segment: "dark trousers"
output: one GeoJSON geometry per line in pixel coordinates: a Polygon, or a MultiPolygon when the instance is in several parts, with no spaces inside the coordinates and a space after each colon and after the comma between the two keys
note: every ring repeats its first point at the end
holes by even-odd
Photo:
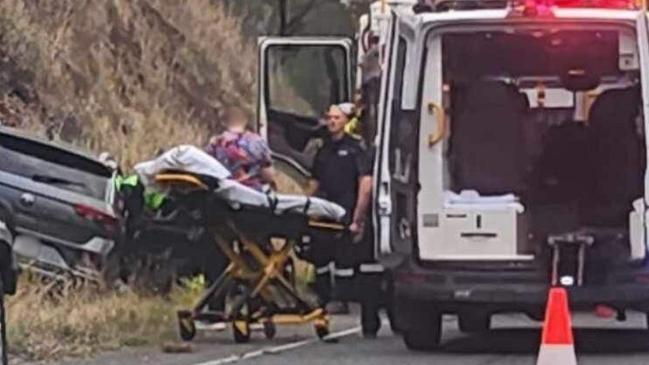
{"type": "Polygon", "coordinates": [[[353,247],[348,235],[341,235],[338,239],[331,241],[324,240],[323,237],[314,236],[306,258],[316,267],[316,279],[313,286],[314,290],[319,297],[322,305],[325,305],[333,300],[348,301],[353,300],[354,283],[356,256],[355,258],[353,247]]]}
{"type": "Polygon", "coordinates": [[[361,321],[363,332],[367,334],[375,334],[379,329],[381,324],[379,314],[379,310],[386,308],[390,318],[392,312],[390,285],[389,279],[380,264],[374,261],[373,242],[369,233],[361,242],[353,243],[349,237],[344,237],[334,242],[326,242],[314,237],[306,257],[316,268],[316,278],[313,288],[320,300],[321,304],[325,305],[333,300],[357,302],[361,305],[361,321]],[[332,265],[334,269],[333,274],[331,270],[332,265]]]}
{"type": "Polygon", "coordinates": [[[382,286],[383,272],[361,272],[362,266],[360,266],[358,274],[356,278],[356,284],[357,292],[359,296],[358,300],[361,306],[361,320],[362,330],[364,334],[375,334],[380,328],[381,324],[379,314],[380,309],[384,306],[383,304],[384,300],[382,286]]]}
{"type": "Polygon", "coordinates": [[[357,260],[356,269],[355,288],[354,292],[357,293],[358,301],[361,305],[361,318],[362,330],[365,335],[375,335],[380,328],[381,324],[379,313],[381,309],[386,309],[393,330],[397,330],[394,324],[392,312],[392,285],[390,277],[383,267],[375,259],[374,242],[373,231],[369,226],[365,232],[363,239],[359,242],[353,245],[355,251],[354,255],[357,260]]]}

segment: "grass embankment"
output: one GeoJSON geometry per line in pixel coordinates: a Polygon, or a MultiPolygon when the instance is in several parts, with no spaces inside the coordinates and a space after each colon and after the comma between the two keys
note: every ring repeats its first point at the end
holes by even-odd
{"type": "Polygon", "coordinates": [[[68,356],[79,357],[88,356],[99,351],[112,350],[127,346],[159,345],[164,342],[176,339],[176,309],[186,308],[196,297],[202,286],[193,283],[185,288],[176,288],[168,298],[140,295],[133,292],[118,293],[114,291],[107,291],[93,287],[80,287],[67,286],[56,288],[39,283],[32,279],[22,278],[18,294],[9,298],[7,303],[8,323],[8,334],[11,352],[22,357],[38,360],[45,359],[50,360],[68,356]]]}

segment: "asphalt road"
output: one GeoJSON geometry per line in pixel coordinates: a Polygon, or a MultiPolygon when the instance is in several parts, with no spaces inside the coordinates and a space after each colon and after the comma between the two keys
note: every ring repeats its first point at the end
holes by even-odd
{"type": "MultiPolygon", "coordinates": [[[[310,327],[293,327],[281,329],[274,340],[265,340],[261,334],[257,334],[249,345],[233,345],[229,331],[203,334],[193,342],[192,352],[183,354],[165,354],[159,349],[130,349],[125,351],[104,354],[96,358],[53,363],[57,365],[132,365],[149,364],[172,365],[220,365],[236,363],[270,365],[313,364],[391,365],[444,364],[454,365],[521,364],[535,364],[540,338],[539,323],[531,322],[525,316],[511,315],[494,317],[492,330],[485,334],[469,335],[460,333],[453,317],[444,318],[443,347],[437,353],[417,353],[406,350],[400,338],[392,335],[388,329],[383,329],[376,340],[367,340],[360,337],[357,325],[357,315],[335,317],[332,330],[336,335],[337,343],[326,343],[316,340],[310,327]]],[[[580,365],[587,364],[643,365],[649,363],[649,331],[644,329],[645,319],[643,315],[630,313],[627,321],[622,323],[611,320],[597,319],[590,315],[576,315],[574,319],[576,345],[580,365]]],[[[16,361],[12,364],[42,365],[16,361]]]]}

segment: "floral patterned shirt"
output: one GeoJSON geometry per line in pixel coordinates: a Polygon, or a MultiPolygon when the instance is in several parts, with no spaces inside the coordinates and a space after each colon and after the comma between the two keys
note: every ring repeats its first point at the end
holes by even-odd
{"type": "Polygon", "coordinates": [[[271,166],[272,163],[270,151],[265,140],[257,134],[248,131],[241,133],[230,131],[226,131],[220,135],[213,137],[206,148],[206,152],[215,158],[227,168],[231,173],[234,179],[245,185],[258,190],[262,190],[264,183],[261,176],[261,169],[271,166]]]}

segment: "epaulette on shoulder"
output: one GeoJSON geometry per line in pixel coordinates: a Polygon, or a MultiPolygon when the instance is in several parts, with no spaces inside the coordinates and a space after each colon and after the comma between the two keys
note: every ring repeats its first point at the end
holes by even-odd
{"type": "Polygon", "coordinates": [[[361,136],[354,134],[349,134],[349,135],[355,143],[357,143],[360,148],[365,150],[367,149],[367,145],[365,141],[361,136]]]}
{"type": "Polygon", "coordinates": [[[363,142],[363,140],[361,136],[356,134],[351,133],[347,133],[347,136],[351,137],[355,142],[363,142]]]}

